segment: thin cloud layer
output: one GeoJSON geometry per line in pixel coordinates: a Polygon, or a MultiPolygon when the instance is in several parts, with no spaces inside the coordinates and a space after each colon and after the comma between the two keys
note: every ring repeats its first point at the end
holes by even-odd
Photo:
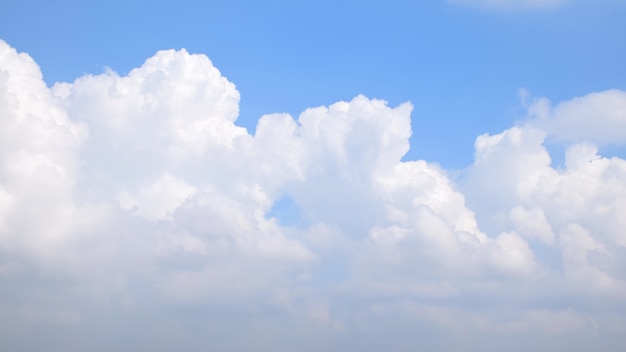
{"type": "Polygon", "coordinates": [[[439,165],[422,161],[400,161],[409,149],[411,103],[391,107],[384,101],[358,96],[349,101],[308,109],[296,119],[284,113],[261,116],[254,135],[237,125],[239,93],[206,56],[179,51],[161,51],[124,77],[110,71],[47,88],[35,61],[0,41],[0,283],[0,322],[9,329],[0,332],[0,341],[14,349],[37,350],[45,346],[55,350],[189,350],[270,348],[274,350],[377,349],[378,343],[397,335],[396,350],[411,350],[416,342],[427,348],[454,348],[452,339],[472,350],[500,350],[513,340],[518,351],[572,338],[571,350],[586,350],[590,346],[609,351],[625,342],[626,276],[625,254],[626,160],[602,157],[597,146],[622,142],[626,93],[614,90],[595,93],[551,106],[543,99],[531,105],[526,121],[499,134],[478,136],[474,163],[453,180],[439,165]],[[554,138],[567,148],[565,166],[554,169],[545,139],[554,138]],[[280,205],[291,201],[296,213],[278,216],[280,205]],[[486,347],[469,336],[493,340],[486,347]],[[99,339],[98,348],[89,341],[99,339]]]}

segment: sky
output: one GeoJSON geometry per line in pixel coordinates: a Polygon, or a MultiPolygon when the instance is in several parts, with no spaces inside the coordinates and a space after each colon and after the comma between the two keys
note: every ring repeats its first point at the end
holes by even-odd
{"type": "Polygon", "coordinates": [[[622,351],[626,345],[626,63],[626,3],[619,0],[542,0],[314,1],[145,2],[21,1],[0,1],[0,344],[9,351],[251,351],[379,351],[503,351],[622,351]]]}

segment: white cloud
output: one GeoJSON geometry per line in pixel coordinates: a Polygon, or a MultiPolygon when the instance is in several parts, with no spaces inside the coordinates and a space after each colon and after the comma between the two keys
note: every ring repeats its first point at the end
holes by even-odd
{"type": "Polygon", "coordinates": [[[531,10],[548,9],[557,7],[566,2],[566,0],[448,0],[448,2],[455,4],[478,8],[483,10],[496,11],[508,11],[531,10]]]}
{"type": "Polygon", "coordinates": [[[235,331],[279,349],[290,350],[288,341],[323,336],[325,341],[351,335],[351,348],[373,331],[390,332],[430,326],[445,337],[462,330],[482,334],[533,334],[548,339],[553,335],[620,334],[626,324],[619,312],[626,296],[625,252],[626,160],[600,156],[598,145],[622,143],[623,91],[605,91],[551,106],[542,99],[530,105],[528,120],[499,134],[478,136],[474,161],[456,181],[434,162],[400,160],[409,149],[411,103],[390,107],[385,101],[358,96],[352,100],[306,110],[296,119],[284,113],[261,116],[254,136],[235,124],[240,94],[206,57],[181,51],[161,51],[124,77],[110,71],[47,88],[34,61],[0,41],[0,285],[0,323],[14,326],[10,335],[0,333],[1,340],[46,328],[61,336],[76,332],[111,331],[108,340],[120,337],[119,317],[128,317],[154,350],[167,349],[169,339],[200,342],[190,331],[202,326],[201,336],[211,336],[228,346],[259,347],[225,332],[235,331]],[[293,200],[303,220],[296,226],[287,226],[269,214],[283,196],[293,200]],[[551,137],[566,145],[566,163],[555,169],[543,141],[551,137]],[[579,303],[598,298],[607,310],[579,303]]]}
{"type": "Polygon", "coordinates": [[[139,190],[137,195],[133,196],[125,192],[121,193],[118,199],[121,208],[125,210],[136,210],[137,214],[148,219],[157,220],[164,220],[169,219],[177,208],[195,192],[195,189],[183,180],[177,179],[167,173],[163,173],[153,182],[139,190]]]}
{"type": "Polygon", "coordinates": [[[605,264],[624,251],[623,218],[626,172],[626,161],[618,157],[606,158],[598,154],[598,147],[588,141],[600,143],[619,140],[612,131],[620,122],[619,105],[626,100],[621,91],[602,92],[560,103],[552,115],[545,100],[540,100],[529,107],[529,120],[524,124],[493,136],[483,135],[476,140],[476,162],[466,170],[461,185],[469,205],[478,215],[478,222],[486,232],[517,231],[534,247],[548,252],[541,259],[545,264],[544,270],[560,272],[582,291],[590,290],[607,296],[622,295],[625,291],[623,272],[605,264]],[[565,165],[561,168],[552,168],[550,154],[543,144],[546,138],[559,138],[562,134],[576,130],[579,136],[566,139],[565,165]],[[561,257],[547,254],[553,250],[542,249],[542,246],[556,246],[561,257]],[[590,121],[598,126],[585,134],[584,126],[590,121]],[[598,106],[598,100],[612,103],[598,106]],[[604,258],[594,262],[587,257],[604,258]]]}
{"type": "Polygon", "coordinates": [[[555,236],[550,225],[547,220],[545,214],[541,208],[536,207],[527,211],[523,206],[519,205],[511,209],[510,216],[512,222],[517,231],[529,238],[536,238],[547,244],[553,244],[555,240],[555,236]]]}
{"type": "Polygon", "coordinates": [[[587,141],[599,145],[626,145],[626,92],[618,90],[608,90],[608,91],[592,93],[560,103],[553,107],[547,99],[538,99],[529,107],[529,115],[533,120],[533,124],[546,131],[557,140],[567,142],[578,142],[587,141]]]}

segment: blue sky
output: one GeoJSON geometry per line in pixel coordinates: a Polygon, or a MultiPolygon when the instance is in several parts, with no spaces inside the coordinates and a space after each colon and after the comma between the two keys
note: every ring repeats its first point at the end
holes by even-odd
{"type": "Polygon", "coordinates": [[[462,168],[472,162],[471,147],[476,136],[483,133],[495,133],[509,126],[524,115],[517,90],[525,87],[532,95],[558,101],[609,88],[625,88],[623,64],[626,60],[626,47],[623,43],[625,4],[620,1],[568,1],[556,8],[500,11],[478,9],[438,0],[416,2],[400,1],[345,1],[339,2],[309,1],[223,2],[157,1],[152,3],[117,1],[102,3],[75,1],[8,1],[1,3],[0,35],[9,44],[32,55],[42,68],[45,80],[50,85],[58,81],[71,81],[83,74],[99,74],[107,67],[124,74],[160,49],[185,48],[190,52],[206,54],[230,81],[236,84],[242,96],[238,123],[252,130],[261,114],[286,111],[296,116],[306,108],[350,99],[359,94],[386,100],[393,106],[409,100],[414,104],[412,149],[407,158],[436,161],[450,168],[462,168]]]}
{"type": "Polygon", "coordinates": [[[620,351],[626,343],[626,74],[626,3],[620,0],[505,0],[349,1],[107,2],[0,1],[0,327],[0,346],[11,351],[209,351],[346,351],[413,350],[470,351],[620,351]]]}

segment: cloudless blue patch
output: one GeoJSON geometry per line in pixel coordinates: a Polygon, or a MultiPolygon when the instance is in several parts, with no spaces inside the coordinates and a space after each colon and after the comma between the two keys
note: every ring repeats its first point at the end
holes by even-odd
{"type": "Polygon", "coordinates": [[[548,140],[544,142],[544,146],[548,152],[551,158],[551,162],[550,166],[557,170],[561,170],[565,169],[565,159],[566,145],[548,140]]]}
{"type": "Polygon", "coordinates": [[[617,157],[622,159],[626,159],[626,145],[608,145],[610,146],[606,146],[599,148],[598,154],[603,157],[608,158],[617,157]]]}
{"type": "Polygon", "coordinates": [[[299,227],[303,227],[306,225],[305,220],[300,212],[299,208],[291,196],[285,195],[274,203],[267,215],[267,217],[273,217],[277,219],[282,226],[299,227]]]}

